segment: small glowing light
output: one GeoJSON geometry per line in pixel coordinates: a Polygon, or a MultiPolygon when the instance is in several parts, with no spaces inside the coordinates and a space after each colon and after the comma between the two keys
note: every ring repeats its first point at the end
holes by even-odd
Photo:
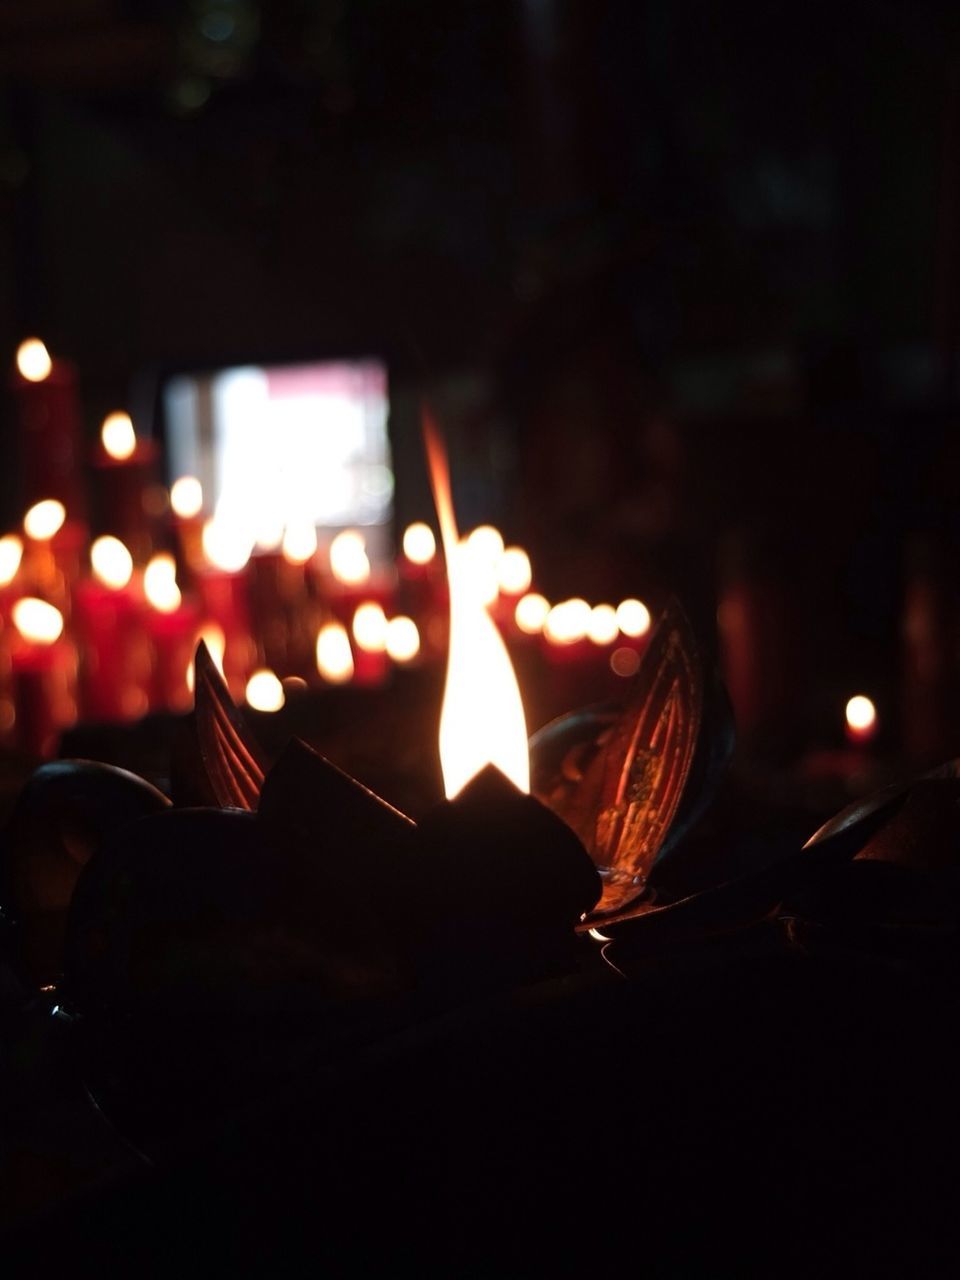
{"type": "Polygon", "coordinates": [[[589,935],[599,942],[604,943],[611,941],[609,936],[604,934],[595,928],[590,928],[588,931],[589,935]]]}
{"type": "Polygon", "coordinates": [[[845,711],[846,724],[850,736],[858,740],[865,740],[873,736],[877,727],[877,714],[875,704],[867,695],[855,695],[847,701],[845,711]]]}
{"type": "Polygon", "coordinates": [[[172,556],[162,553],[153,557],[144,571],[144,592],[150,604],[161,613],[173,613],[181,604],[181,593],[176,581],[176,567],[172,556]]]}
{"type": "Polygon", "coordinates": [[[420,638],[418,629],[413,619],[402,615],[391,618],[387,625],[386,644],[387,653],[394,662],[404,663],[412,660],[420,651],[420,638]]]}
{"type": "Polygon", "coordinates": [[[413,563],[423,565],[432,561],[436,553],[436,540],[432,529],[424,522],[415,522],[408,526],[404,532],[402,542],[404,555],[413,563]]]}
{"type": "Polygon", "coordinates": [[[354,663],[348,635],[345,628],[340,623],[328,623],[321,627],[316,640],[316,663],[319,674],[330,683],[346,683],[354,676],[354,663]]]}
{"type": "Polygon", "coordinates": [[[275,712],[280,710],[285,702],[285,695],[282,683],[274,673],[266,668],[253,672],[246,684],[245,697],[249,706],[256,710],[264,712],[275,712]]]}
{"type": "Polygon", "coordinates": [[[128,584],[133,572],[133,562],[131,554],[123,542],[115,537],[107,535],[96,539],[90,549],[90,560],[96,578],[104,585],[115,590],[119,590],[128,584]]]}
{"type": "Polygon", "coordinates": [[[388,623],[383,608],[377,602],[365,602],[357,607],[353,617],[352,628],[354,640],[359,648],[368,652],[383,652],[387,647],[388,623]]]}
{"type": "Polygon", "coordinates": [[[238,526],[232,523],[213,517],[204,523],[202,534],[202,546],[207,560],[216,568],[226,572],[234,573],[241,571],[248,562],[252,549],[252,544],[247,534],[238,526]]]}
{"type": "Polygon", "coordinates": [[[23,552],[23,545],[21,540],[17,535],[9,534],[0,538],[0,586],[10,585],[19,570],[23,552]]]}
{"type": "Polygon", "coordinates": [[[123,461],[132,457],[136,449],[136,438],[133,422],[126,412],[114,412],[107,416],[101,427],[101,442],[107,455],[117,461],[123,461]]]}
{"type": "Polygon", "coordinates": [[[31,382],[40,382],[45,380],[50,374],[52,370],[52,360],[44,343],[36,338],[30,338],[21,343],[17,350],[16,357],[17,368],[24,379],[31,382]]]}
{"type": "Polygon", "coordinates": [[[197,516],[203,508],[203,491],[201,483],[196,477],[189,475],[178,477],[171,487],[170,494],[171,507],[176,515],[185,519],[197,516]]]}
{"type": "Polygon", "coordinates": [[[598,604],[592,609],[588,628],[588,636],[593,643],[603,646],[613,643],[619,633],[619,628],[616,609],[608,604],[598,604]]]}
{"type": "Polygon", "coordinates": [[[559,645],[567,645],[586,638],[593,614],[590,605],[582,598],[571,598],[552,607],[544,624],[544,633],[549,642],[559,645]]]}
{"type": "Polygon", "coordinates": [[[490,525],[482,525],[473,529],[465,540],[471,554],[492,564],[498,563],[504,552],[504,541],[500,532],[494,527],[490,525]]]}
{"type": "Polygon", "coordinates": [[[635,675],[640,665],[640,656],[633,648],[622,646],[615,649],[610,657],[610,668],[617,676],[628,678],[635,675]]]}
{"type": "Polygon", "coordinates": [[[491,605],[497,600],[500,590],[499,569],[504,550],[503,537],[493,526],[485,525],[474,529],[462,543],[461,556],[468,568],[469,577],[473,591],[485,606],[491,605]]]}
{"type": "Polygon", "coordinates": [[[529,589],[532,579],[532,569],[528,554],[521,547],[507,547],[501,555],[498,567],[499,590],[511,595],[521,595],[529,589]]]}
{"type": "Polygon", "coordinates": [[[335,537],[330,544],[329,553],[331,572],[338,582],[348,585],[357,585],[368,580],[370,575],[370,563],[366,552],[365,541],[361,534],[353,530],[344,530],[335,537]]]}
{"type": "Polygon", "coordinates": [[[17,630],[24,639],[41,644],[52,644],[59,638],[63,630],[63,616],[55,607],[40,599],[25,596],[12,606],[12,617],[17,630]]]}
{"type": "Polygon", "coordinates": [[[26,512],[23,522],[24,529],[28,536],[38,541],[48,541],[61,529],[66,517],[66,510],[62,503],[54,499],[46,499],[37,503],[26,512]]]}
{"type": "Polygon", "coordinates": [[[643,603],[636,599],[630,598],[621,602],[617,608],[616,613],[619,630],[626,636],[634,638],[646,635],[650,628],[651,620],[649,611],[643,603]]]}
{"type": "Polygon", "coordinates": [[[311,559],[316,552],[317,546],[316,527],[311,523],[307,523],[288,525],[284,532],[281,545],[282,555],[289,563],[300,565],[304,564],[311,559]]]}
{"type": "Polygon", "coordinates": [[[521,597],[516,606],[514,614],[516,625],[521,632],[530,635],[539,634],[543,629],[550,610],[550,605],[546,598],[537,593],[531,593],[521,597]]]}
{"type": "MultiPolygon", "coordinates": [[[[210,656],[221,676],[224,676],[225,636],[221,627],[213,623],[208,623],[201,627],[196,636],[196,645],[202,640],[206,645],[210,656]]],[[[186,674],[187,689],[193,694],[195,686],[195,674],[193,657],[191,658],[186,674]]]]}

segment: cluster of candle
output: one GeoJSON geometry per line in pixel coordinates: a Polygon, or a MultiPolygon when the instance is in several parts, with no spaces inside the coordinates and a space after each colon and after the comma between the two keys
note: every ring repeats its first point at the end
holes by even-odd
{"type": "MultiPolygon", "coordinates": [[[[432,527],[419,521],[406,528],[396,563],[377,563],[361,530],[344,529],[321,544],[315,524],[303,518],[267,521],[222,499],[209,514],[200,480],[182,475],[167,489],[159,480],[159,451],[153,441],[140,439],[128,413],[117,411],[104,419],[92,459],[103,536],[90,537],[71,367],[31,338],[17,351],[17,393],[30,499],[48,474],[54,491],[32,502],[19,529],[0,539],[0,736],[43,755],[74,720],[123,721],[154,711],[181,711],[191,705],[192,657],[198,639],[204,639],[235,696],[261,711],[275,711],[307,684],[378,686],[389,679],[394,666],[444,660],[447,646],[449,589],[432,527]],[[58,469],[44,452],[51,439],[72,464],[58,469]]],[[[651,618],[639,599],[591,605],[579,598],[551,603],[534,589],[530,555],[486,524],[473,530],[460,544],[479,594],[509,644],[538,645],[550,664],[571,670],[599,660],[620,677],[635,674],[651,618]]]]}

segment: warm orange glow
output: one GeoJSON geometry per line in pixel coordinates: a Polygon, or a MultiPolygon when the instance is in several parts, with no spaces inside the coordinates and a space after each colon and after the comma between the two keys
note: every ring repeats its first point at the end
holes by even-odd
{"type": "Polygon", "coordinates": [[[173,613],[181,605],[181,593],[176,581],[176,567],[172,556],[162,553],[153,557],[144,571],[144,592],[150,604],[161,613],[173,613]]]}
{"type": "Polygon", "coordinates": [[[63,616],[55,607],[40,599],[25,596],[12,606],[12,616],[16,629],[25,640],[44,645],[52,644],[59,638],[63,630],[63,616]]]}
{"type": "Polygon", "coordinates": [[[130,582],[133,571],[133,562],[131,554],[123,542],[117,538],[109,535],[96,539],[90,548],[90,559],[94,575],[104,585],[116,591],[124,587],[130,582]]]}
{"type": "MultiPolygon", "coordinates": [[[[449,582],[451,611],[447,675],[440,725],[440,753],[446,796],[452,799],[485,766],[492,763],[523,792],[529,792],[529,764],[525,718],[516,678],[506,647],[484,604],[482,576],[479,572],[476,535],[473,550],[459,540],[453,508],[447,460],[440,436],[428,413],[424,416],[424,434],[434,498],[438,514],[449,582]]],[[[502,553],[502,539],[495,556],[502,553]]]]}
{"type": "Polygon", "coordinates": [[[37,541],[46,541],[52,538],[61,528],[66,518],[66,510],[62,503],[54,499],[45,499],[29,508],[24,517],[23,526],[28,536],[37,541]]]}
{"type": "Polygon", "coordinates": [[[616,610],[618,625],[622,634],[632,638],[637,638],[646,635],[650,628],[651,620],[649,610],[640,600],[630,598],[621,602],[616,610]]]}
{"type": "Polygon", "coordinates": [[[49,376],[52,370],[52,362],[47,349],[42,341],[36,338],[31,338],[22,342],[17,350],[16,357],[17,368],[24,379],[31,382],[42,382],[49,376]]]}
{"type": "Polygon", "coordinates": [[[388,623],[383,608],[377,602],[365,602],[355,610],[352,625],[353,637],[358,647],[362,650],[373,653],[382,652],[387,648],[388,623]]]}
{"type": "Polygon", "coordinates": [[[544,634],[549,642],[558,645],[568,645],[584,639],[587,635],[591,620],[592,612],[589,604],[581,598],[572,598],[553,606],[548,615],[544,627],[544,634]]]}
{"type": "Polygon", "coordinates": [[[519,630],[528,635],[535,635],[541,633],[550,611],[550,605],[546,598],[537,593],[532,593],[523,596],[517,603],[514,614],[516,624],[519,630]]]}
{"type": "Polygon", "coordinates": [[[367,581],[370,576],[370,563],[366,552],[365,541],[361,534],[353,530],[344,530],[335,537],[330,544],[329,553],[331,572],[337,581],[346,585],[358,585],[367,581]]]}
{"type": "Polygon", "coordinates": [[[864,741],[872,737],[876,733],[878,719],[875,705],[869,697],[861,694],[851,697],[846,704],[845,713],[847,729],[850,736],[859,741],[864,741]]]}
{"type": "Polygon", "coordinates": [[[175,515],[185,519],[196,517],[202,509],[203,503],[203,492],[201,482],[194,476],[186,475],[175,480],[170,491],[170,503],[175,515]]]}
{"type": "Polygon", "coordinates": [[[246,701],[253,709],[264,712],[275,712],[280,710],[285,702],[285,695],[282,683],[274,673],[268,669],[260,669],[251,674],[247,682],[245,692],[246,701]]]}
{"type": "Polygon", "coordinates": [[[234,573],[241,571],[248,562],[252,549],[252,544],[249,537],[238,525],[213,517],[204,524],[202,532],[202,546],[207,560],[216,568],[226,572],[234,573]]]}
{"type": "Polygon", "coordinates": [[[407,527],[403,535],[402,543],[404,555],[413,563],[423,565],[432,561],[436,553],[436,539],[430,526],[422,522],[415,522],[407,527]]]}
{"type": "Polygon", "coordinates": [[[19,569],[23,552],[23,542],[17,535],[9,534],[0,538],[0,586],[7,586],[13,581],[19,569]]]}
{"type": "Polygon", "coordinates": [[[593,607],[589,621],[587,631],[590,640],[597,645],[603,646],[613,643],[619,633],[619,629],[616,610],[610,604],[600,604],[593,607]]]}
{"type": "Polygon", "coordinates": [[[123,461],[132,457],[136,449],[136,436],[131,417],[126,412],[114,412],[107,416],[101,427],[101,442],[107,455],[117,461],[123,461]]]}
{"type": "Polygon", "coordinates": [[[399,663],[405,663],[416,657],[420,649],[420,640],[419,631],[413,619],[400,615],[391,619],[387,625],[386,638],[386,650],[392,660],[399,663]]]}
{"type": "Polygon", "coordinates": [[[281,544],[281,550],[283,557],[288,563],[299,565],[307,563],[317,551],[317,539],[315,526],[309,522],[288,525],[285,529],[281,544]]]}
{"type": "Polygon", "coordinates": [[[500,590],[509,595],[520,595],[529,589],[532,579],[532,571],[530,559],[526,551],[519,547],[507,547],[499,558],[498,573],[498,581],[500,590]]]}
{"type": "Polygon", "coordinates": [[[319,674],[328,682],[337,684],[349,682],[354,675],[354,663],[348,635],[345,628],[339,623],[329,623],[320,628],[316,642],[316,663],[319,674]]]}

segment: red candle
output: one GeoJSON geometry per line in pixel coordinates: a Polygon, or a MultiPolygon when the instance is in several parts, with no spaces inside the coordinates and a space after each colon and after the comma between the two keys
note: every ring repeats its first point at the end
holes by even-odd
{"type": "Polygon", "coordinates": [[[100,442],[94,454],[100,501],[100,524],[104,531],[117,536],[130,548],[136,560],[140,563],[149,556],[154,547],[156,516],[165,504],[165,497],[160,490],[157,478],[158,449],[154,441],[138,440],[129,414],[111,413],[102,424],[100,442]]]}
{"type": "Polygon", "coordinates": [[[356,684],[376,687],[386,682],[389,672],[387,652],[388,621],[382,605],[378,601],[366,600],[357,606],[351,622],[351,640],[354,668],[354,680],[356,684]]]}
{"type": "Polygon", "coordinates": [[[47,756],[54,754],[62,730],[75,722],[77,714],[75,691],[77,668],[76,652],[71,642],[63,636],[63,617],[55,607],[37,598],[25,597],[15,603],[12,612],[16,633],[11,652],[11,671],[16,738],[22,749],[34,755],[47,756]]]}
{"type": "Polygon", "coordinates": [[[204,567],[197,580],[204,621],[217,625],[224,636],[224,674],[231,692],[236,697],[242,697],[248,676],[256,665],[256,651],[252,640],[249,597],[249,574],[250,542],[229,526],[212,519],[205,523],[203,530],[204,567]]]}
{"type": "Polygon", "coordinates": [[[80,517],[87,511],[81,451],[82,434],[76,374],[72,365],[61,359],[53,360],[40,339],[30,338],[18,347],[13,384],[19,428],[20,496],[29,505],[45,498],[55,498],[80,517]]]}
{"type": "Polygon", "coordinates": [[[159,554],[150,561],[144,574],[144,592],[148,605],[145,615],[146,630],[151,643],[153,663],[150,703],[153,708],[180,711],[188,710],[191,704],[190,673],[200,619],[198,612],[192,604],[183,601],[176,580],[175,564],[171,556],[159,554]]]}
{"type": "Polygon", "coordinates": [[[118,539],[106,536],[94,541],[90,555],[94,576],[76,583],[73,596],[75,633],[80,646],[80,700],[84,717],[91,720],[116,721],[134,719],[146,713],[149,703],[151,656],[142,619],[142,601],[132,582],[133,564],[129,551],[118,539]]]}

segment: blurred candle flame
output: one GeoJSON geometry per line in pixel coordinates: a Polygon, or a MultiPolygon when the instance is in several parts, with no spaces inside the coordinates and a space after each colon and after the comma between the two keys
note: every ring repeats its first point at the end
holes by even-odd
{"type": "Polygon", "coordinates": [[[46,346],[40,339],[34,338],[25,339],[19,346],[16,355],[16,363],[19,372],[24,379],[31,382],[42,382],[49,376],[52,370],[52,361],[46,346]]]}
{"type": "Polygon", "coordinates": [[[868,741],[875,735],[878,725],[878,719],[875,704],[868,696],[860,694],[852,697],[847,701],[845,709],[845,717],[848,736],[855,741],[862,742],[868,741]]]}
{"type": "Polygon", "coordinates": [[[539,593],[531,593],[521,597],[516,604],[514,616],[518,629],[525,634],[530,635],[540,634],[543,629],[551,608],[548,600],[539,593]]]}
{"type": "Polygon", "coordinates": [[[90,549],[90,559],[94,575],[102,584],[114,590],[123,589],[129,582],[133,572],[133,561],[130,552],[121,540],[109,534],[96,539],[90,549]]]}
{"type": "Polygon", "coordinates": [[[159,613],[174,613],[181,603],[181,593],[176,581],[176,567],[172,556],[162,553],[153,557],[144,571],[144,592],[149,602],[159,613]]]}
{"type": "Polygon", "coordinates": [[[359,649],[372,653],[382,653],[387,646],[388,622],[382,606],[378,603],[370,601],[359,605],[354,614],[352,626],[353,637],[359,649]]]}
{"type": "Polygon", "coordinates": [[[399,663],[410,662],[420,651],[420,636],[416,623],[409,617],[400,615],[391,618],[387,624],[385,642],[386,651],[392,660],[399,663]]]}
{"type": "Polygon", "coordinates": [[[358,585],[367,581],[370,576],[370,564],[363,535],[354,530],[345,530],[335,536],[330,545],[329,558],[332,575],[339,582],[345,585],[358,585]]]}
{"type": "Polygon", "coordinates": [[[316,663],[319,674],[330,683],[339,684],[349,682],[354,674],[354,663],[348,634],[341,623],[328,623],[321,627],[316,639],[316,663]]]}
{"type": "Polygon", "coordinates": [[[264,712],[275,712],[280,710],[285,702],[285,695],[282,683],[273,671],[266,669],[261,669],[252,673],[247,682],[245,693],[246,700],[249,706],[256,710],[264,712]]]}
{"type": "Polygon", "coordinates": [[[299,565],[307,563],[317,551],[317,539],[315,526],[308,522],[287,525],[284,531],[281,544],[281,552],[284,559],[290,564],[299,565]]]}
{"type": "Polygon", "coordinates": [[[404,555],[414,564],[423,565],[432,561],[436,553],[436,542],[434,534],[430,526],[423,522],[414,522],[405,529],[402,541],[404,555]]]}
{"type": "Polygon", "coordinates": [[[239,572],[247,565],[252,549],[252,542],[239,524],[214,516],[204,523],[202,534],[202,545],[205,556],[209,563],[221,571],[231,573],[239,572]]]}
{"type": "Polygon", "coordinates": [[[454,514],[446,454],[439,432],[429,412],[424,410],[423,429],[432,488],[440,526],[450,592],[450,631],[447,673],[439,733],[441,762],[446,796],[451,800],[485,766],[492,763],[523,792],[529,792],[529,763],[525,717],[516,677],[502,638],[484,604],[482,583],[477,583],[475,557],[460,543],[454,514]]]}
{"type": "Polygon", "coordinates": [[[16,629],[25,640],[44,645],[53,644],[60,636],[63,630],[63,617],[59,610],[47,602],[33,597],[24,597],[13,604],[12,615],[16,629]]]}
{"type": "Polygon", "coordinates": [[[0,538],[0,586],[8,586],[16,576],[20,566],[23,552],[23,542],[16,534],[8,534],[0,538]]]}
{"type": "Polygon", "coordinates": [[[133,422],[126,412],[113,412],[106,417],[101,427],[101,441],[104,449],[108,456],[117,461],[124,461],[132,457],[136,449],[136,438],[133,422]]]}
{"type": "Polygon", "coordinates": [[[170,503],[175,514],[184,519],[192,518],[198,515],[202,509],[203,503],[203,491],[201,483],[195,476],[185,475],[178,478],[173,484],[170,491],[170,503]]]}
{"type": "Polygon", "coordinates": [[[31,506],[24,516],[23,527],[28,536],[37,541],[46,541],[52,538],[61,528],[66,518],[66,510],[62,503],[54,499],[45,499],[31,506]]]}

